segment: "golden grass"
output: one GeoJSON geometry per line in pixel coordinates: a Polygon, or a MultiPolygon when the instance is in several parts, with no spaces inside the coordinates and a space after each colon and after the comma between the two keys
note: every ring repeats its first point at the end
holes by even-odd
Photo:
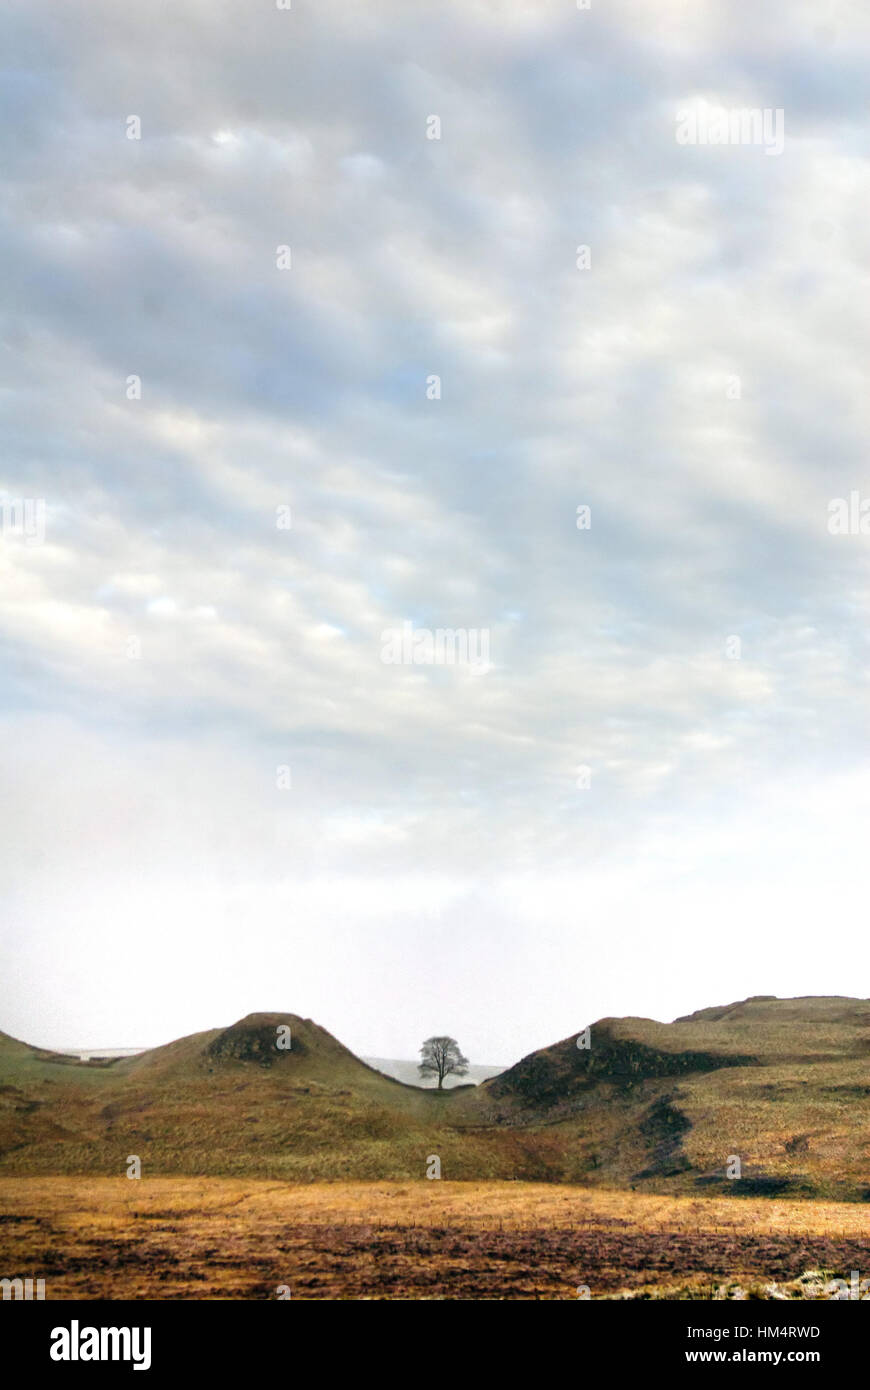
{"type": "Polygon", "coordinates": [[[134,1180],[96,1177],[0,1177],[0,1214],[49,1213],[73,1222],[84,1216],[89,1223],[108,1224],[160,1210],[208,1215],[232,1207],[251,1214],[279,1206],[288,1217],[299,1223],[330,1224],[351,1221],[388,1225],[443,1224],[462,1227],[501,1221],[507,1228],[576,1226],[578,1222],[621,1221],[640,1230],[725,1230],[870,1236],[870,1209],[857,1204],[800,1200],[742,1199],[659,1195],[589,1187],[519,1182],[451,1182],[447,1181],[276,1183],[265,1179],[197,1178],[181,1176],[134,1180]]]}
{"type": "Polygon", "coordinates": [[[5,1178],[0,1179],[0,1275],[45,1277],[48,1298],[274,1299],[278,1285],[287,1282],[296,1298],[569,1298],[578,1283],[592,1283],[594,1296],[610,1297],[620,1289],[652,1287],[673,1275],[698,1282],[697,1269],[715,1267],[724,1278],[767,1265],[754,1259],[760,1241],[772,1240],[770,1260],[789,1245],[809,1248],[814,1237],[843,1241],[844,1270],[870,1233],[870,1212],[857,1204],[759,1199],[696,1198],[517,1182],[336,1182],[295,1184],[220,1178],[5,1178]],[[719,1265],[703,1263],[714,1245],[719,1265]],[[593,1246],[597,1252],[594,1274],[589,1263],[593,1246]]]}

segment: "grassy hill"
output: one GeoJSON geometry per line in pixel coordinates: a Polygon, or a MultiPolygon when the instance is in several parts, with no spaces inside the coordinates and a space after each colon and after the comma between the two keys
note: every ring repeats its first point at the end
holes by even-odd
{"type": "Polygon", "coordinates": [[[718,1192],[727,1196],[791,1194],[865,1201],[870,1192],[870,1001],[844,998],[777,999],[757,997],[662,1024],[645,1018],[605,1019],[591,1026],[591,1048],[578,1048],[576,1035],[532,1054],[484,1084],[441,1093],[403,1084],[366,1065],[319,1025],[291,1014],[253,1014],[228,1028],[199,1033],[134,1057],[84,1063],[32,1048],[0,1033],[0,1173],[123,1175],[129,1154],[141,1157],[144,1176],[173,1173],[271,1177],[290,1180],[423,1178],[429,1155],[439,1155],[444,1179],[517,1179],[629,1186],[659,1192],[718,1192]],[[724,1176],[731,1155],[742,1160],[740,1181],[724,1176]],[[279,1027],[290,1025],[290,1050],[275,1046],[279,1027]]]}

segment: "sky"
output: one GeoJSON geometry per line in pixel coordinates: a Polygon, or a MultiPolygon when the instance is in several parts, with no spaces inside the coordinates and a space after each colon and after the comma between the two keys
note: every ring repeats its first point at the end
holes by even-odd
{"type": "Polygon", "coordinates": [[[758,993],[868,995],[865,866],[870,835],[868,473],[868,9],[858,2],[819,0],[590,0],[315,0],[141,0],[7,0],[1,17],[0,412],[0,1030],[44,1046],[150,1046],[268,1009],[311,1017],[361,1054],[410,1058],[431,1033],[452,1033],[473,1063],[508,1064],[607,1015],[665,1018],[758,993]]]}

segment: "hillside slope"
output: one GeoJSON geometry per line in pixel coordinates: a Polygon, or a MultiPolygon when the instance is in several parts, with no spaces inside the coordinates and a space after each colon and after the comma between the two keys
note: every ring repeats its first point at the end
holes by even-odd
{"type": "Polygon", "coordinates": [[[481,1085],[443,1093],[405,1085],[370,1067],[314,1022],[291,1014],[254,1014],[228,1027],[194,1035],[133,1057],[86,1064],[41,1051],[0,1034],[0,1173],[124,1173],[129,1154],[141,1157],[143,1173],[254,1175],[291,1179],[424,1177],[431,1154],[440,1157],[444,1179],[513,1178],[618,1185],[665,1191],[718,1191],[733,1196],[779,1192],[865,1200],[870,1189],[870,1001],[844,998],[754,999],[703,1010],[668,1024],[638,1018],[604,1019],[591,1026],[591,1047],[577,1048],[577,1034],[536,1052],[481,1085]],[[734,1155],[741,1159],[741,1179],[725,1177],[734,1155]],[[290,1028],[290,1049],[276,1046],[279,1029],[290,1028]]]}

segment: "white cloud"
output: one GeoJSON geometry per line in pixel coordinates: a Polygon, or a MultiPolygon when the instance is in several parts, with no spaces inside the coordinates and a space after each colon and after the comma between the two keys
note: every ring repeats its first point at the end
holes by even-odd
{"type": "MultiPolygon", "coordinates": [[[[467,979],[460,1024],[492,1061],[507,1060],[599,1013],[687,1011],[726,993],[812,991],[826,877],[866,834],[868,809],[861,793],[870,573],[863,539],[826,533],[827,501],[866,484],[866,15],[841,3],[821,22],[816,5],[774,3],[743,26],[723,2],[599,5],[500,3],[259,8],[240,27],[235,5],[178,3],[155,24],[144,8],[80,0],[45,15],[13,0],[3,21],[16,86],[1,237],[9,290],[0,339],[6,390],[5,493],[47,500],[44,545],[0,538],[0,640],[4,644],[5,848],[9,870],[0,1025],[47,1042],[139,1043],[273,1004],[313,1015],[370,1054],[406,1053],[467,979]],[[679,147],[673,113],[692,94],[786,110],[784,154],[679,147]],[[402,624],[490,630],[493,660],[483,679],[459,668],[384,666],[380,633],[402,624]],[[755,918],[759,937],[722,972],[718,933],[755,918]],[[51,961],[73,945],[81,987],[70,996],[51,961]],[[179,985],[155,1005],[161,951],[172,949],[179,985]],[[430,921],[442,925],[452,950],[433,967],[430,921]],[[789,814],[799,787],[810,788],[818,814],[789,814]],[[783,954],[776,904],[798,923],[783,954]],[[293,766],[292,792],[275,790],[275,766],[293,766]],[[721,878],[722,845],[747,882],[721,878]],[[125,138],[128,114],[141,116],[142,140],[125,138]],[[292,270],[276,268],[276,247],[292,246],[292,270]],[[592,506],[591,530],[575,527],[577,505],[592,506]],[[591,246],[591,269],[576,269],[577,245],[591,246]],[[126,399],[129,375],[141,376],[142,400],[126,399]],[[152,960],[140,943],[160,923],[152,960]]],[[[843,958],[860,949],[858,916],[842,913],[843,958]]]]}

